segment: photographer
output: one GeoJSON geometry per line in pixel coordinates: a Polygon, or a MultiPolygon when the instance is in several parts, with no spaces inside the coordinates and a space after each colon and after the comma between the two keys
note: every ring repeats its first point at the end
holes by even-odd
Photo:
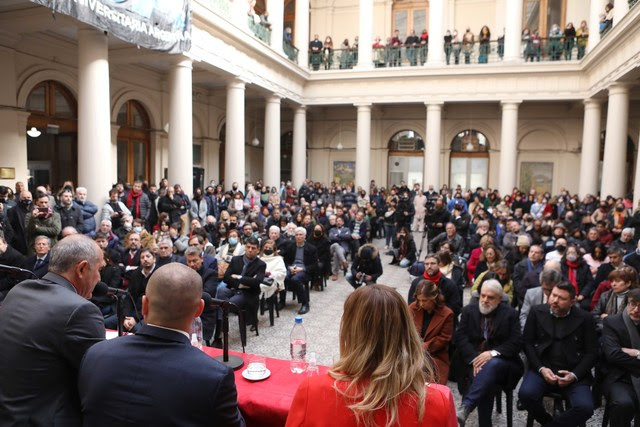
{"type": "Polygon", "coordinates": [[[428,202],[427,207],[426,222],[428,229],[428,239],[431,240],[441,233],[445,232],[445,226],[450,220],[450,214],[443,202],[442,197],[435,200],[435,204],[432,208],[428,202]]]}
{"type": "Polygon", "coordinates": [[[460,203],[456,203],[452,212],[450,219],[454,224],[458,234],[462,236],[466,240],[468,239],[469,231],[469,226],[471,221],[471,217],[465,208],[464,204],[460,203]]]}
{"type": "Polygon", "coordinates": [[[400,229],[404,227],[408,228],[410,227],[412,218],[415,213],[415,209],[413,205],[410,200],[408,191],[402,191],[397,207],[397,229],[400,229]]]}
{"type": "Polygon", "coordinates": [[[52,246],[54,246],[62,229],[60,214],[52,210],[49,205],[49,196],[45,193],[38,193],[35,203],[35,208],[25,216],[25,227],[27,238],[27,242],[30,254],[34,254],[34,246],[35,238],[40,235],[49,237],[52,246]]]}
{"type": "Polygon", "coordinates": [[[347,274],[346,279],[354,288],[358,288],[363,284],[375,284],[377,280],[383,273],[383,269],[377,248],[372,244],[367,243],[360,248],[354,258],[351,268],[351,272],[347,274]]]}

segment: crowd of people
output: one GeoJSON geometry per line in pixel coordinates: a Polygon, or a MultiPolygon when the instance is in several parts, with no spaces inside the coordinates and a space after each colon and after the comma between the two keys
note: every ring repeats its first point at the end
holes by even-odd
{"type": "MultiPolygon", "coordinates": [[[[425,350],[433,361],[433,379],[440,384],[454,379],[464,397],[458,415],[461,425],[477,407],[481,425],[489,425],[497,389],[512,390],[521,380],[519,402],[541,424],[571,425],[589,418],[604,395],[610,408],[612,425],[627,426],[639,408],[634,373],[640,371],[640,343],[636,330],[640,320],[640,294],[637,271],[640,266],[640,209],[633,209],[631,199],[587,195],[581,199],[563,189],[558,195],[516,189],[503,196],[496,190],[454,188],[399,184],[384,189],[372,181],[369,188],[306,181],[298,188],[285,181],[278,187],[265,186],[261,180],[241,187],[235,182],[227,192],[221,184],[195,189],[192,198],[164,179],[157,185],[141,182],[114,185],[104,206],[93,204],[87,190],[67,182],[55,195],[46,187],[35,188],[35,196],[20,183],[13,188],[0,187],[0,264],[28,270],[40,279],[51,273],[51,253],[67,239],[81,233],[93,239],[101,251],[100,281],[129,293],[123,328],[136,333],[145,331],[148,287],[156,273],[166,264],[178,262],[201,277],[203,293],[231,302],[245,313],[255,329],[262,296],[276,294],[281,309],[286,308],[288,291],[295,295],[301,316],[310,311],[310,288],[323,286],[325,280],[336,281],[341,274],[356,289],[375,284],[383,273],[381,251],[392,258],[390,263],[406,269],[413,278],[406,305],[425,350]],[[543,394],[558,392],[571,404],[561,415],[549,415],[540,404],[543,394]],[[470,287],[471,301],[464,306],[463,289],[470,287]],[[527,368],[521,361],[520,353],[526,354],[527,368]]],[[[200,311],[206,342],[220,346],[220,317],[214,308],[200,311]]],[[[106,327],[115,328],[117,319],[112,299],[96,297],[92,298],[106,327]]],[[[4,271],[0,275],[0,298],[5,298],[23,277],[4,271]]]]}

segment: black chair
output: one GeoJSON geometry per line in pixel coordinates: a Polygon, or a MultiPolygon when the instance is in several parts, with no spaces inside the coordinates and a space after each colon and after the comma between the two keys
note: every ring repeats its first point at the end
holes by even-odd
{"type": "Polygon", "coordinates": [[[507,412],[506,417],[507,423],[507,427],[513,427],[513,389],[508,389],[502,388],[496,393],[495,407],[497,413],[502,414],[502,392],[504,392],[506,401],[506,408],[507,412]]]}
{"type": "MultiPolygon", "coordinates": [[[[274,326],[274,310],[277,317],[279,318],[278,302],[278,298],[279,292],[275,292],[268,298],[262,297],[260,303],[259,309],[260,315],[264,315],[264,311],[268,311],[269,315],[270,326],[274,326]]],[[[267,278],[264,284],[268,286],[272,286],[274,281],[267,278]]]]}
{"type": "MultiPolygon", "coordinates": [[[[558,412],[564,411],[570,407],[569,401],[563,398],[562,394],[553,392],[549,392],[544,394],[543,398],[545,397],[553,399],[553,412],[554,414],[558,412]]],[[[534,419],[530,412],[527,415],[527,420],[526,427],[533,427],[534,419]]],[[[585,423],[583,423],[578,426],[581,427],[585,427],[585,423]]]]}
{"type": "MultiPolygon", "coordinates": [[[[602,427],[608,427],[609,423],[610,412],[610,408],[608,404],[606,404],[605,406],[604,415],[603,413],[602,427]]],[[[640,413],[636,413],[636,414],[634,418],[634,424],[632,424],[636,427],[640,427],[640,413]]],[[[615,427],[617,426],[613,426],[611,427],[615,427]]]]}

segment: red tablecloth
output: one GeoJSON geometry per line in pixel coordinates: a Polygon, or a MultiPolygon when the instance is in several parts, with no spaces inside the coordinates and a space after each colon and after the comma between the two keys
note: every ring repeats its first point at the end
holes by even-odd
{"type": "MultiPolygon", "coordinates": [[[[264,380],[255,382],[247,380],[242,376],[242,371],[247,368],[249,354],[239,353],[230,350],[230,354],[242,357],[245,361],[245,366],[235,371],[235,377],[239,406],[248,427],[256,426],[263,427],[281,427],[285,425],[287,415],[295,393],[299,385],[306,376],[306,373],[300,374],[295,374],[290,371],[289,360],[266,358],[266,364],[271,373],[270,377],[264,380]]],[[[213,357],[221,355],[223,350],[204,346],[203,351],[213,357]]],[[[326,373],[329,369],[324,366],[319,366],[320,375],[326,373]]]]}

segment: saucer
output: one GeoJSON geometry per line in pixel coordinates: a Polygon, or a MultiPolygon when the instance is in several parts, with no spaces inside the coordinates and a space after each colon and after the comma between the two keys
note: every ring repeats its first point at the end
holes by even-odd
{"type": "Polygon", "coordinates": [[[252,381],[258,381],[263,380],[269,377],[271,373],[269,369],[265,369],[265,371],[263,375],[257,376],[250,375],[247,369],[246,369],[242,371],[242,376],[246,379],[252,381]]]}

